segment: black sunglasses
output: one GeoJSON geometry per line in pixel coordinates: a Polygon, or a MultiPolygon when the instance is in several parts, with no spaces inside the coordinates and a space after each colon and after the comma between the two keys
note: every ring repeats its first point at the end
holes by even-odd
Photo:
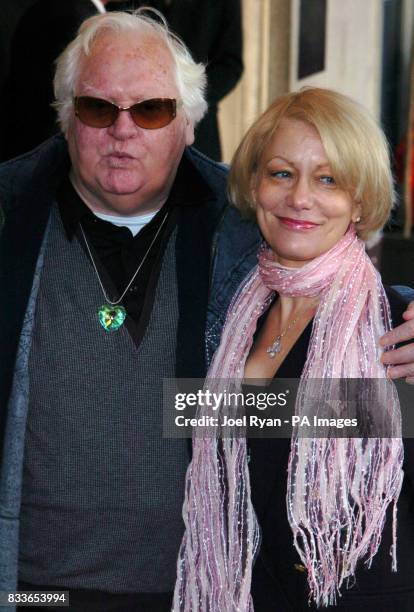
{"type": "Polygon", "coordinates": [[[135,124],[140,127],[146,129],[158,129],[167,126],[176,117],[177,107],[177,100],[168,98],[157,98],[145,100],[126,108],[118,106],[106,100],[98,98],[86,96],[74,97],[75,114],[81,122],[88,126],[96,128],[104,128],[109,127],[114,124],[118,117],[120,112],[128,111],[135,124]]]}

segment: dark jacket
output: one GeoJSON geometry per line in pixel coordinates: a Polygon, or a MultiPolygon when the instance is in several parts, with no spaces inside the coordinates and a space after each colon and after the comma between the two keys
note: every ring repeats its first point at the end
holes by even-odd
{"type": "MultiPolygon", "coordinates": [[[[35,306],[32,291],[39,263],[39,258],[52,204],[55,200],[56,190],[69,168],[69,161],[65,139],[57,135],[30,153],[0,166],[0,198],[5,220],[0,239],[0,291],[3,298],[0,302],[0,350],[1,354],[0,383],[0,412],[1,450],[3,459],[0,486],[0,590],[12,590],[16,587],[21,480],[21,472],[24,449],[25,411],[22,407],[28,400],[20,386],[21,371],[16,364],[16,356],[29,351],[35,306]],[[10,396],[12,387],[16,393],[10,396]]],[[[211,351],[216,346],[229,301],[235,289],[255,262],[259,236],[257,228],[250,223],[242,220],[234,209],[229,209],[225,192],[227,170],[190,148],[185,153],[211,189],[209,200],[181,208],[177,224],[176,252],[179,316],[177,338],[176,371],[178,377],[203,377],[211,351]],[[217,233],[217,228],[228,231],[228,241],[217,233]],[[206,326],[211,330],[206,351],[205,334],[206,326]]]]}
{"type": "MultiPolygon", "coordinates": [[[[212,199],[203,206],[186,207],[181,213],[177,243],[177,257],[183,272],[179,281],[182,312],[177,353],[177,376],[203,376],[205,368],[204,335],[207,317],[211,336],[208,343],[207,360],[216,347],[218,339],[214,335],[215,328],[220,332],[229,302],[235,290],[256,260],[256,252],[260,239],[258,229],[250,222],[241,220],[236,210],[228,207],[226,195],[227,168],[214,162],[192,149],[185,152],[212,190],[212,199]],[[186,351],[180,348],[187,343],[192,345],[190,360],[185,358],[186,351]],[[194,352],[195,324],[197,328],[197,353],[194,352]],[[211,285],[209,310],[206,315],[209,285],[211,285]],[[219,226],[221,231],[219,236],[216,230],[219,226]],[[196,257],[187,257],[190,252],[196,257]]],[[[8,397],[10,390],[19,336],[30,292],[34,271],[49,215],[51,205],[55,198],[56,190],[70,165],[65,140],[59,135],[52,138],[30,153],[0,165],[0,201],[5,220],[0,239],[0,285],[3,298],[0,302],[0,317],[6,324],[0,326],[1,367],[0,372],[0,422],[3,422],[8,397]]]]}

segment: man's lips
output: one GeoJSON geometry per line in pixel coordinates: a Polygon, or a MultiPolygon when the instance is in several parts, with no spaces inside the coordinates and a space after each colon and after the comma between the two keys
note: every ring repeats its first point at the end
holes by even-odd
{"type": "Polygon", "coordinates": [[[105,155],[106,163],[112,168],[127,168],[134,164],[137,158],[127,153],[117,152],[113,152],[105,155]]]}
{"type": "Polygon", "coordinates": [[[114,151],[107,154],[106,157],[125,158],[134,159],[134,156],[126,152],[122,152],[114,151]]]}
{"type": "Polygon", "coordinates": [[[319,227],[320,224],[308,221],[283,217],[278,216],[278,218],[282,225],[290,229],[299,230],[310,230],[314,228],[319,227]]]}

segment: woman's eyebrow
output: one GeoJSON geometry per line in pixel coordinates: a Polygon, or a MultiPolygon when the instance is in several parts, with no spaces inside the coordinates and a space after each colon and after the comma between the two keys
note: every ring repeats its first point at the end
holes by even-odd
{"type": "MultiPolygon", "coordinates": [[[[295,162],[292,161],[280,155],[276,155],[266,160],[266,163],[269,163],[274,160],[279,160],[293,166],[296,166],[295,162]]],[[[316,169],[326,168],[330,168],[330,164],[327,160],[322,162],[316,166],[316,169]]]]}

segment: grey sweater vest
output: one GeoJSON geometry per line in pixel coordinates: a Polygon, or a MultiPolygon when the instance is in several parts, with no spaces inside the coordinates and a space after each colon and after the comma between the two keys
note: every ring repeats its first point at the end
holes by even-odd
{"type": "Polygon", "coordinates": [[[177,555],[183,532],[181,513],[186,468],[189,460],[186,440],[162,439],[162,377],[174,377],[178,311],[174,232],[165,251],[152,313],[144,339],[137,349],[124,326],[112,334],[105,332],[97,320],[97,308],[105,301],[90,262],[76,239],[70,243],[66,238],[57,210],[53,210],[49,238],[36,308],[32,346],[29,360],[30,400],[26,437],[20,539],[19,578],[30,583],[92,589],[116,593],[172,591],[175,579],[177,555]]]}

